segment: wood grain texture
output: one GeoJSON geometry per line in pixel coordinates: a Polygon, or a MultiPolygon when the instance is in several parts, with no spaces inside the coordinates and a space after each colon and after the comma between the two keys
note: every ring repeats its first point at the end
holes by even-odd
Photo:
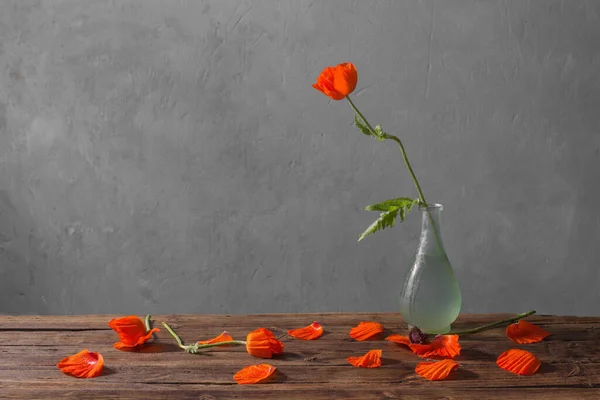
{"type": "MultiPolygon", "coordinates": [[[[552,399],[600,398],[600,318],[533,315],[527,319],[552,333],[543,342],[529,345],[517,345],[506,338],[503,327],[461,338],[462,353],[455,359],[461,364],[450,380],[430,382],[416,375],[413,369],[421,359],[402,346],[383,340],[387,334],[407,332],[399,313],[323,313],[316,314],[207,315],[169,315],[152,317],[154,326],[161,328],[152,342],[132,352],[116,351],[111,344],[119,339],[106,323],[115,315],[63,316],[0,316],[0,398],[17,399],[83,398],[136,399],[185,398],[203,399],[262,398],[291,399],[415,399],[419,398],[474,399],[501,397],[505,399],[539,398],[552,399]],[[244,366],[266,361],[250,356],[243,346],[207,349],[196,355],[183,353],[162,326],[161,321],[167,321],[187,343],[212,337],[226,330],[236,339],[243,340],[248,332],[258,327],[266,327],[282,338],[285,346],[283,355],[268,361],[278,369],[271,383],[256,385],[236,385],[232,375],[244,366]],[[55,367],[58,360],[85,348],[103,353],[106,368],[100,377],[83,381],[64,375],[55,367]],[[531,377],[519,377],[497,367],[495,361],[499,354],[511,348],[523,348],[535,354],[542,362],[540,370],[531,377]],[[365,320],[382,322],[386,330],[382,336],[370,341],[356,342],[347,336],[351,327],[365,320]],[[383,349],[383,366],[376,369],[361,369],[350,366],[345,359],[349,356],[360,355],[373,348],[383,349]],[[323,324],[326,333],[316,341],[302,341],[285,336],[286,330],[307,325],[316,320],[323,324]]],[[[461,315],[454,329],[473,327],[504,318],[509,314],[461,315]]]]}

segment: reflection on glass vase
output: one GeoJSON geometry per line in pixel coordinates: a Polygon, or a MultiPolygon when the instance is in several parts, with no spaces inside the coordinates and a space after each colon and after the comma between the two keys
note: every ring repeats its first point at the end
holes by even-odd
{"type": "Polygon", "coordinates": [[[422,218],[422,224],[420,240],[414,262],[405,279],[400,302],[400,311],[405,322],[411,327],[415,326],[427,333],[438,334],[449,332],[452,324],[459,314],[461,307],[461,294],[459,286],[455,278],[453,269],[447,256],[442,241],[440,223],[440,215],[443,208],[441,204],[431,204],[426,208],[421,206],[422,218]]]}

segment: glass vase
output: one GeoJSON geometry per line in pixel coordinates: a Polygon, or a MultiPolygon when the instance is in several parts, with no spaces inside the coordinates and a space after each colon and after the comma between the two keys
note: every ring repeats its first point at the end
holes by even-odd
{"type": "Polygon", "coordinates": [[[443,206],[439,204],[431,204],[427,207],[421,207],[422,223],[420,240],[413,264],[407,274],[402,291],[400,303],[400,311],[405,322],[411,327],[415,326],[426,333],[441,334],[449,332],[461,309],[461,292],[453,270],[443,245],[441,233],[441,213],[443,206]]]}

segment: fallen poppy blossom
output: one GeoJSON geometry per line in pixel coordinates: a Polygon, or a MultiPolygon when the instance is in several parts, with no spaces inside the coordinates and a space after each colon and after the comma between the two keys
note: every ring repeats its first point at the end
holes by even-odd
{"type": "Polygon", "coordinates": [[[356,367],[369,368],[376,368],[381,366],[381,361],[382,349],[375,349],[371,350],[364,355],[359,357],[348,357],[347,360],[349,363],[356,367]]]}
{"type": "Polygon", "coordinates": [[[450,372],[458,368],[458,363],[453,360],[449,359],[439,361],[435,362],[422,362],[417,365],[414,371],[419,375],[429,380],[441,380],[445,379],[449,376],[450,372]]]}
{"type": "Polygon", "coordinates": [[[159,332],[159,328],[154,328],[147,331],[144,323],[138,316],[126,316],[128,317],[116,318],[111,320],[108,325],[117,333],[120,339],[120,342],[115,342],[113,346],[117,349],[133,348],[144,343],[149,340],[154,332],[159,332]]]}
{"type": "Polygon", "coordinates": [[[375,335],[379,334],[383,332],[383,325],[379,323],[375,322],[360,322],[357,326],[352,328],[350,332],[350,337],[358,341],[362,341],[370,338],[375,335]]]}
{"type": "Polygon", "coordinates": [[[247,334],[246,344],[246,348],[249,354],[261,358],[271,358],[275,354],[282,354],[284,346],[282,342],[275,338],[273,333],[269,330],[265,328],[259,328],[247,334]]]}
{"type": "Polygon", "coordinates": [[[518,375],[532,375],[538,370],[541,364],[540,360],[534,355],[528,351],[517,349],[511,349],[503,353],[498,357],[496,362],[499,367],[503,369],[518,375]]]}
{"type": "Polygon", "coordinates": [[[356,88],[358,77],[356,67],[351,63],[347,62],[332,66],[327,67],[322,71],[313,87],[332,99],[335,100],[341,100],[353,92],[356,88]]]}
{"type": "Polygon", "coordinates": [[[550,335],[550,333],[539,327],[527,321],[522,320],[515,323],[508,325],[506,329],[506,336],[514,342],[520,344],[525,344],[536,343],[542,341],[546,337],[550,335]]]}
{"type": "Polygon", "coordinates": [[[63,373],[80,378],[93,378],[101,375],[104,365],[104,360],[102,355],[97,352],[89,352],[86,348],[77,354],[65,357],[58,362],[57,366],[63,373]]]}
{"type": "Polygon", "coordinates": [[[264,381],[273,375],[277,368],[269,364],[259,364],[257,365],[252,365],[245,367],[234,375],[234,378],[238,384],[254,384],[259,383],[264,381]]]}
{"type": "Polygon", "coordinates": [[[411,345],[409,337],[400,335],[398,334],[393,334],[386,337],[385,340],[391,341],[395,343],[404,345],[409,346],[411,345]]]}
{"type": "Polygon", "coordinates": [[[434,356],[453,358],[460,354],[461,347],[458,340],[459,336],[457,335],[437,335],[431,343],[425,344],[409,344],[409,346],[414,353],[423,358],[434,356]]]}
{"type": "MultiPolygon", "coordinates": [[[[206,344],[211,344],[215,343],[233,341],[233,336],[229,335],[227,331],[223,331],[221,334],[211,339],[202,341],[198,341],[197,343],[201,345],[206,344]]],[[[228,345],[224,345],[222,346],[226,346],[228,345]]]]}
{"type": "Polygon", "coordinates": [[[289,330],[287,331],[288,335],[298,339],[307,340],[313,340],[318,338],[322,336],[323,332],[323,327],[316,321],[311,324],[305,327],[296,329],[289,330]]]}

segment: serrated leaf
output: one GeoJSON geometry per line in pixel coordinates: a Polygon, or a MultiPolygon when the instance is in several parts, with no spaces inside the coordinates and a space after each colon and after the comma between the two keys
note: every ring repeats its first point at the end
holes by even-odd
{"type": "Polygon", "coordinates": [[[406,208],[409,212],[412,206],[419,203],[419,199],[413,199],[405,197],[400,197],[398,198],[386,200],[382,202],[366,206],[363,210],[370,211],[381,211],[379,212],[389,211],[391,207],[406,208]]]}
{"type": "Polygon", "coordinates": [[[381,213],[379,218],[370,225],[360,236],[358,240],[359,242],[367,236],[376,232],[384,229],[388,227],[393,227],[400,210],[399,208],[394,207],[386,212],[381,213]]]}
{"type": "Polygon", "coordinates": [[[367,136],[373,136],[372,132],[369,129],[359,118],[358,115],[355,115],[354,122],[355,124],[361,132],[367,136]]]}

